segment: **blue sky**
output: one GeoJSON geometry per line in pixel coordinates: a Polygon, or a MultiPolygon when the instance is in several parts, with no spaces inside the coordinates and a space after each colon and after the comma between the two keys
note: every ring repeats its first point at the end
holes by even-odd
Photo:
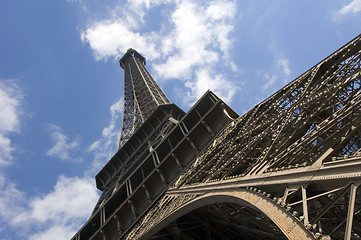
{"type": "Polygon", "coordinates": [[[206,1],[174,0],[137,0],[133,1],[97,0],[34,0],[30,1],[4,0],[0,3],[0,239],[70,239],[89,216],[99,195],[94,183],[94,176],[116,151],[120,132],[123,107],[123,70],[119,67],[118,60],[130,47],[137,49],[147,60],[148,69],[170,99],[185,111],[209,88],[239,113],[243,113],[304,72],[356,36],[361,33],[361,0],[344,0],[295,1],[277,0],[241,1],[222,0],[206,1]]]}

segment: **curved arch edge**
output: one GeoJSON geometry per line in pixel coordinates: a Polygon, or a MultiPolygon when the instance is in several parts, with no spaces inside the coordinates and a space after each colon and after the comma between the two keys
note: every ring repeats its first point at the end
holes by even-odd
{"type": "Polygon", "coordinates": [[[226,202],[238,204],[250,207],[261,212],[271,219],[285,235],[288,239],[295,240],[315,239],[311,232],[306,229],[303,224],[292,216],[291,213],[269,198],[261,194],[247,189],[242,188],[236,191],[220,191],[207,193],[195,198],[184,205],[182,205],[162,219],[159,220],[156,225],[142,235],[139,239],[148,239],[170,223],[182,216],[200,207],[217,203],[226,202]]]}

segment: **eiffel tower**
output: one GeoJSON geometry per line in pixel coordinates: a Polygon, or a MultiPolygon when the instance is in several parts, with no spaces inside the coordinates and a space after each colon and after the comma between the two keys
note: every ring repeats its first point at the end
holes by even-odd
{"type": "Polygon", "coordinates": [[[359,187],[361,179],[361,34],[268,98],[240,116],[209,90],[187,113],[170,102],[145,68],[145,58],[131,48],[119,61],[125,72],[125,101],[123,125],[118,151],[96,176],[97,187],[102,194],[90,218],[71,240],[154,239],[345,239],[361,239],[361,192],[359,187]]]}

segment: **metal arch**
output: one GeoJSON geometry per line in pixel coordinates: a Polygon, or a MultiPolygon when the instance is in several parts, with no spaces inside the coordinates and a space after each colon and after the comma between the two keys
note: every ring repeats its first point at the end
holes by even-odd
{"type": "MultiPolygon", "coordinates": [[[[241,187],[238,191],[224,191],[207,193],[199,196],[189,201],[182,204],[162,218],[152,218],[157,220],[152,222],[148,222],[147,231],[137,236],[132,236],[133,238],[142,240],[148,239],[164,227],[166,226],[180,217],[196,209],[204,206],[222,202],[222,203],[227,202],[247,206],[257,210],[261,212],[274,222],[289,240],[297,240],[316,239],[311,232],[306,229],[304,225],[282,206],[265,195],[241,187]]],[[[165,208],[162,212],[167,212],[165,208]]],[[[173,199],[172,201],[177,201],[173,199]]]]}

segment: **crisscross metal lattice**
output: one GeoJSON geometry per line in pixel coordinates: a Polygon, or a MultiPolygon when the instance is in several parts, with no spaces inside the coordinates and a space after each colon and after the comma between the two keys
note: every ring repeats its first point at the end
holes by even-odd
{"type": "Polygon", "coordinates": [[[171,103],[158,85],[154,80],[145,67],[145,58],[133,49],[129,49],[125,55],[121,58],[120,65],[124,70],[125,73],[124,78],[125,89],[124,90],[124,108],[122,128],[119,145],[119,149],[128,140],[139,126],[152,114],[156,107],[162,104],[171,103]]]}

